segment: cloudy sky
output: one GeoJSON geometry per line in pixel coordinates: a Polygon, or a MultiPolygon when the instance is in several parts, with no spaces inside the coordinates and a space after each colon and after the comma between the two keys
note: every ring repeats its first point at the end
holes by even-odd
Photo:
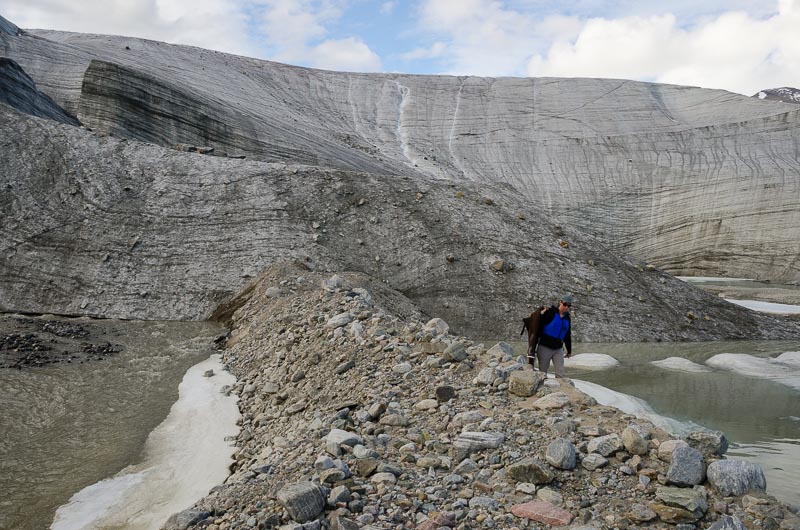
{"type": "Polygon", "coordinates": [[[21,27],[126,35],[197,46],[303,66],[337,70],[492,76],[552,76],[620,78],[717,88],[750,95],[763,88],[800,85],[800,0],[680,0],[659,2],[628,0],[236,0],[2,0],[0,14],[21,27]]]}

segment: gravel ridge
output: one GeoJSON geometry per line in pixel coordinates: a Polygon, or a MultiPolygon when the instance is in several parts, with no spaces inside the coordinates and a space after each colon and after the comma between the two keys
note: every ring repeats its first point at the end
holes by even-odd
{"type": "Polygon", "coordinates": [[[714,466],[713,478],[706,478],[706,466],[724,459],[727,441],[722,433],[694,433],[680,442],[649,423],[601,405],[575,389],[569,379],[554,380],[519,364],[505,342],[489,347],[449,333],[446,321],[424,317],[410,301],[365,274],[312,272],[294,263],[269,267],[224,316],[232,330],[222,358],[239,382],[226,390],[239,396],[243,417],[231,476],[192,508],[173,517],[164,528],[280,528],[287,529],[354,528],[434,529],[439,528],[537,528],[568,525],[595,529],[744,527],[750,529],[798,529],[800,520],[791,509],[764,493],[760,469],[748,467],[737,476],[723,475],[744,465],[714,466]],[[744,494],[719,493],[734,483],[744,494]]]}

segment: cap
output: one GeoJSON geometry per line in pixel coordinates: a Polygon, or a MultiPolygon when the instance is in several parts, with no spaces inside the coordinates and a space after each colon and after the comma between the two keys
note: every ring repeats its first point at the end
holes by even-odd
{"type": "Polygon", "coordinates": [[[572,304],[576,303],[576,301],[575,297],[570,294],[564,294],[560,299],[561,301],[572,304]]]}

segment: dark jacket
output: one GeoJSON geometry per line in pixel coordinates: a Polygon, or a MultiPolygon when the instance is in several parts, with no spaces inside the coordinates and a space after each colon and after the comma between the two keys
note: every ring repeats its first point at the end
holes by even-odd
{"type": "Polygon", "coordinates": [[[571,355],[571,337],[572,325],[569,311],[562,317],[569,322],[569,328],[566,335],[562,341],[556,338],[548,336],[543,333],[544,328],[553,320],[558,311],[557,306],[550,306],[539,319],[537,334],[538,343],[547,347],[555,349],[561,348],[563,344],[566,348],[567,354],[571,355]]]}

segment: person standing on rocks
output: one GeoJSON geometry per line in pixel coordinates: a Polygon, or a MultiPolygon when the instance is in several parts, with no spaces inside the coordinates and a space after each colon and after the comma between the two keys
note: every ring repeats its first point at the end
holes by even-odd
{"type": "Polygon", "coordinates": [[[560,300],[558,305],[553,305],[542,312],[539,321],[537,357],[540,371],[547,373],[552,359],[555,369],[556,377],[564,377],[564,349],[566,349],[566,358],[571,357],[571,327],[570,308],[576,301],[572,295],[566,294],[560,300]]]}

